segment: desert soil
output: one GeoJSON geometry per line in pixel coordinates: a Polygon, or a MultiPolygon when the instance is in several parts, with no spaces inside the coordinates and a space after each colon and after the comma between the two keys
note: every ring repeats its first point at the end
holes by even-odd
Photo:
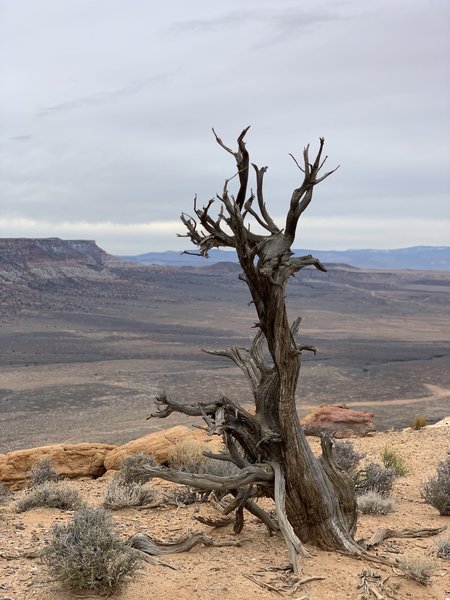
{"type": "MultiPolygon", "coordinates": [[[[292,576],[281,570],[289,561],[283,540],[269,537],[264,526],[248,514],[242,534],[233,535],[231,525],[215,531],[193,520],[195,515],[218,517],[218,513],[209,504],[198,504],[180,508],[172,507],[141,511],[130,509],[114,512],[113,516],[118,532],[124,537],[140,532],[146,532],[160,539],[177,538],[190,531],[205,531],[216,540],[242,540],[241,547],[196,547],[189,553],[171,555],[167,558],[178,570],[143,563],[137,577],[117,598],[121,600],[176,599],[210,600],[220,598],[235,600],[266,600],[283,596],[299,600],[352,600],[361,598],[359,573],[366,570],[378,573],[395,593],[392,597],[398,599],[443,600],[450,591],[450,562],[436,557],[436,538],[386,540],[375,549],[376,554],[393,559],[401,557],[420,557],[434,561],[435,571],[428,587],[403,578],[394,568],[308,547],[313,557],[301,560],[301,578],[322,577],[299,586],[293,594],[281,593],[261,587],[255,581],[267,583],[275,588],[294,583],[292,576]]],[[[424,503],[420,493],[421,486],[435,471],[437,463],[444,459],[450,450],[450,427],[429,427],[418,431],[385,432],[354,441],[355,448],[368,454],[365,460],[380,460],[380,453],[387,445],[405,459],[409,471],[407,475],[396,480],[393,494],[396,504],[395,512],[386,516],[360,516],[356,539],[368,539],[380,528],[436,528],[450,525],[450,517],[443,517],[432,507],[424,503]]],[[[0,507],[0,598],[15,600],[70,600],[76,597],[93,597],[88,594],[76,596],[62,591],[36,559],[11,557],[41,548],[49,538],[49,530],[53,522],[65,522],[71,518],[73,512],[41,508],[22,513],[14,513],[14,500],[0,507]]],[[[79,490],[86,502],[93,507],[101,503],[108,481],[107,476],[97,480],[74,481],[69,483],[79,490]]],[[[319,448],[317,438],[308,438],[315,451],[319,448]]]]}

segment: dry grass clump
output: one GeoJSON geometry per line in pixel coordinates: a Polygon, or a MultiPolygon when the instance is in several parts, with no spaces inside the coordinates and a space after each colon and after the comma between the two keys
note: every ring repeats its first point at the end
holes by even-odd
{"type": "Polygon", "coordinates": [[[136,571],[138,560],[130,547],[118,537],[113,528],[112,521],[108,513],[104,509],[83,508],[75,513],[72,521],[66,525],[54,524],[51,531],[52,536],[42,560],[49,569],[53,577],[67,588],[73,591],[86,591],[108,594],[122,588],[136,571]]]}
{"type": "Polygon", "coordinates": [[[362,495],[357,498],[358,508],[359,511],[364,514],[377,515],[385,515],[395,511],[395,504],[392,498],[390,498],[383,496],[378,493],[371,491],[362,495]]]}
{"type": "Polygon", "coordinates": [[[375,492],[383,496],[388,496],[392,489],[395,476],[394,472],[379,465],[373,462],[371,462],[363,469],[358,472],[355,477],[355,488],[357,495],[362,495],[368,492],[375,492]]]}
{"type": "Polygon", "coordinates": [[[126,483],[119,477],[111,480],[107,488],[105,497],[103,501],[103,507],[112,510],[117,510],[130,507],[145,506],[154,503],[156,499],[155,491],[151,488],[140,483],[132,482],[126,483]]]}
{"type": "Polygon", "coordinates": [[[48,481],[32,488],[26,491],[17,502],[15,508],[16,512],[24,512],[36,507],[42,507],[57,508],[63,510],[72,510],[80,507],[82,503],[79,493],[64,481],[48,481]]]}
{"type": "Polygon", "coordinates": [[[11,493],[5,484],[1,481],[0,482],[0,504],[5,503],[9,501],[12,495],[11,493]]]}
{"type": "Polygon", "coordinates": [[[145,483],[149,480],[149,476],[144,472],[143,467],[148,466],[155,466],[159,464],[156,459],[152,454],[138,453],[127,456],[123,459],[118,475],[126,484],[135,483],[145,483]]]}
{"type": "Polygon", "coordinates": [[[425,484],[422,490],[422,495],[426,502],[430,504],[438,510],[440,515],[445,516],[450,515],[450,456],[449,456],[438,465],[436,476],[429,479],[425,484]]]}
{"type": "Polygon", "coordinates": [[[450,537],[443,537],[438,540],[437,545],[437,556],[446,560],[450,560],[450,537]]]}
{"type": "Polygon", "coordinates": [[[428,585],[430,582],[430,578],[436,569],[435,564],[431,559],[420,557],[407,558],[406,557],[399,560],[398,566],[408,578],[412,579],[423,585],[428,585]]]}
{"type": "Polygon", "coordinates": [[[394,472],[395,475],[399,477],[404,476],[408,473],[408,469],[403,458],[399,455],[393,450],[386,446],[383,450],[381,454],[382,461],[385,467],[385,468],[389,469],[394,472]]]}
{"type": "Polygon", "coordinates": [[[335,441],[333,445],[333,457],[337,465],[349,474],[353,471],[361,459],[364,458],[365,454],[357,452],[351,442],[347,441],[335,441]]]}
{"type": "Polygon", "coordinates": [[[49,457],[44,457],[35,463],[34,463],[30,471],[30,485],[34,487],[50,481],[57,481],[62,478],[55,472],[52,461],[49,457]]]}
{"type": "Polygon", "coordinates": [[[413,419],[411,423],[411,428],[415,430],[419,430],[427,426],[427,421],[426,417],[422,416],[418,416],[413,419]]]}
{"type": "Polygon", "coordinates": [[[187,439],[189,440],[183,440],[177,443],[168,451],[167,462],[170,468],[182,471],[189,472],[198,473],[201,468],[205,465],[208,459],[204,455],[203,453],[208,450],[208,445],[197,440],[187,439]]]}

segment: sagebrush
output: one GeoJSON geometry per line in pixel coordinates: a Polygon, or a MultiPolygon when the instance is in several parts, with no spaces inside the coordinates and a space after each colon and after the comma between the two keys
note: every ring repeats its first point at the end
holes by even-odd
{"type": "Polygon", "coordinates": [[[443,537],[438,540],[437,545],[437,556],[440,558],[447,559],[445,560],[450,560],[450,537],[443,537]]]}
{"type": "Polygon", "coordinates": [[[146,466],[155,466],[159,464],[153,455],[144,453],[136,453],[138,454],[133,454],[126,457],[122,461],[118,475],[125,483],[144,483],[148,481],[149,477],[142,468],[146,466]]]}
{"type": "Polygon", "coordinates": [[[54,578],[71,591],[86,591],[98,593],[111,593],[123,587],[135,573],[138,564],[138,560],[131,547],[121,540],[114,530],[111,518],[107,511],[101,508],[83,508],[75,513],[71,522],[66,525],[54,524],[51,531],[51,539],[42,559],[54,578]]]}
{"type": "Polygon", "coordinates": [[[377,492],[383,496],[387,496],[391,493],[395,477],[394,472],[373,462],[370,462],[355,475],[355,488],[357,495],[362,495],[368,492],[377,492]]]}
{"type": "Polygon", "coordinates": [[[414,580],[423,585],[428,585],[430,582],[430,577],[432,576],[436,569],[435,563],[430,559],[422,557],[404,557],[399,560],[399,567],[407,577],[414,580]]]}
{"type": "Polygon", "coordinates": [[[57,481],[61,479],[54,469],[52,461],[49,457],[44,457],[35,463],[34,463],[30,471],[30,485],[34,487],[50,481],[57,481]]]}
{"type": "Polygon", "coordinates": [[[361,459],[365,457],[365,453],[360,453],[355,450],[353,444],[348,441],[334,441],[333,448],[333,457],[337,465],[348,473],[351,474],[355,469],[361,459]]]}
{"type": "Polygon", "coordinates": [[[450,516],[450,456],[449,456],[438,465],[436,475],[428,480],[425,484],[422,490],[422,494],[427,503],[428,503],[437,509],[442,516],[450,516]]]}
{"type": "Polygon", "coordinates": [[[15,508],[16,512],[24,512],[37,507],[42,507],[57,508],[63,510],[70,510],[78,508],[82,505],[82,501],[78,492],[64,481],[48,481],[32,488],[26,491],[18,500],[15,508]]]}
{"type": "Polygon", "coordinates": [[[357,498],[358,509],[362,514],[381,515],[389,514],[395,510],[395,504],[392,498],[387,497],[372,491],[370,491],[357,498]]]}
{"type": "Polygon", "coordinates": [[[156,498],[155,492],[150,486],[134,482],[126,483],[119,477],[111,480],[107,488],[103,504],[104,507],[110,510],[117,510],[130,507],[146,506],[155,502],[156,498]]]}

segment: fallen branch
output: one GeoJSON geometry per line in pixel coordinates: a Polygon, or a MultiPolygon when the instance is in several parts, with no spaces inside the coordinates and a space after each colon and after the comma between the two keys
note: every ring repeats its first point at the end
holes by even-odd
{"type": "Polygon", "coordinates": [[[447,529],[447,525],[439,528],[437,528],[410,529],[396,530],[395,529],[383,528],[377,531],[367,543],[367,548],[372,547],[377,545],[387,538],[419,538],[428,537],[440,534],[447,529]]]}
{"type": "Polygon", "coordinates": [[[199,544],[203,544],[212,547],[236,546],[238,547],[242,545],[242,540],[238,541],[234,540],[216,542],[209,536],[203,533],[190,533],[176,541],[165,542],[156,540],[147,534],[137,534],[129,538],[128,542],[131,547],[141,551],[152,556],[157,556],[190,551],[194,547],[199,544]]]}
{"type": "Polygon", "coordinates": [[[210,527],[217,528],[225,527],[233,522],[232,518],[213,519],[206,517],[198,516],[194,516],[194,519],[199,522],[210,527]]]}
{"type": "Polygon", "coordinates": [[[281,595],[282,595],[282,592],[275,587],[263,581],[261,581],[250,575],[245,575],[243,576],[259,586],[260,587],[264,589],[269,589],[267,590],[273,591],[281,595]]]}

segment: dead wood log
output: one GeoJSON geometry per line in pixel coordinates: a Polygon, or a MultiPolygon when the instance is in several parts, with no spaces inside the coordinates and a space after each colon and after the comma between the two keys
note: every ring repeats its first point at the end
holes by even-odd
{"type": "Polygon", "coordinates": [[[447,529],[447,526],[443,526],[439,528],[406,529],[398,530],[386,528],[383,528],[374,533],[371,539],[365,544],[369,548],[375,546],[382,542],[384,540],[390,538],[421,538],[428,537],[440,534],[447,529]]]}
{"type": "Polygon", "coordinates": [[[226,546],[240,546],[242,541],[231,540],[227,541],[216,542],[209,536],[203,533],[193,532],[185,535],[178,540],[166,542],[157,540],[146,534],[136,534],[130,537],[128,542],[131,547],[141,551],[152,556],[158,556],[184,552],[188,552],[197,545],[202,544],[209,546],[219,547],[226,546]]]}

